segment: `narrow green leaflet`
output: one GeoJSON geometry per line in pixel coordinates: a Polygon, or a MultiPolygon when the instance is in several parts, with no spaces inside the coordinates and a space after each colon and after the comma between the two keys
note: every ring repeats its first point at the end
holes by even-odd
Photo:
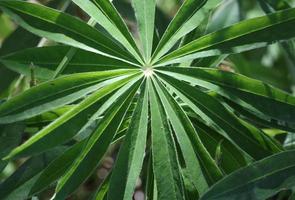
{"type": "MultiPolygon", "coordinates": [[[[107,79],[113,78],[121,75],[126,73],[126,75],[138,72],[137,70],[116,70],[112,71],[107,71],[98,73],[94,72],[84,73],[79,73],[59,78],[55,80],[49,81],[32,88],[0,105],[0,123],[9,123],[29,118],[37,115],[43,112],[49,111],[54,109],[58,107],[72,102],[85,96],[85,95],[98,89],[107,84],[105,83],[99,84],[101,82],[107,79]]],[[[107,83],[111,82],[107,80],[107,83]]]]}
{"type": "Polygon", "coordinates": [[[291,39],[295,34],[295,30],[290,28],[290,26],[295,26],[295,8],[289,9],[273,13],[268,15],[247,20],[204,36],[195,40],[167,55],[162,58],[158,63],[164,64],[169,64],[185,60],[191,60],[200,57],[212,56],[215,55],[222,54],[239,52],[263,46],[266,43],[271,43],[280,40],[291,39]],[[271,32],[273,34],[266,34],[271,32]]]}
{"type": "MultiPolygon", "coordinates": [[[[26,49],[9,54],[4,56],[0,58],[0,62],[10,69],[19,73],[29,76],[31,71],[30,66],[32,63],[34,66],[34,71],[36,78],[40,78],[42,80],[48,80],[53,76],[54,72],[61,61],[67,53],[71,48],[67,46],[49,46],[45,47],[41,47],[33,48],[26,49]]],[[[75,55],[69,62],[66,67],[62,72],[62,74],[69,74],[86,72],[99,71],[111,70],[120,69],[134,69],[138,68],[138,67],[122,61],[113,59],[106,56],[101,55],[91,52],[79,49],[77,49],[75,55]]]]}
{"type": "MultiPolygon", "coordinates": [[[[53,159],[63,151],[64,151],[64,148],[60,148],[56,149],[53,149],[43,154],[29,159],[25,162],[10,176],[0,184],[0,195],[1,199],[6,199],[7,196],[13,196],[15,191],[31,180],[33,179],[39,176],[39,172],[43,170],[53,159]]],[[[26,188],[26,194],[23,196],[17,198],[26,198],[29,192],[30,188],[26,188]]]]}
{"type": "Polygon", "coordinates": [[[192,120],[194,127],[198,130],[198,134],[203,144],[208,150],[208,151],[212,157],[215,157],[216,148],[220,145],[221,155],[220,161],[219,161],[218,165],[226,175],[242,167],[247,165],[247,161],[246,163],[243,153],[228,140],[215,130],[204,123],[200,122],[202,121],[197,118],[192,119],[192,120]]]}
{"type": "Polygon", "coordinates": [[[224,130],[228,139],[229,139],[255,159],[260,159],[266,156],[271,155],[272,152],[279,152],[281,147],[269,138],[262,132],[249,124],[243,122],[231,113],[216,99],[198,89],[178,80],[163,74],[160,74],[160,77],[169,83],[169,87],[175,88],[175,91],[180,98],[193,110],[198,114],[207,118],[203,119],[211,121],[216,125],[224,130]]]}
{"type": "Polygon", "coordinates": [[[89,139],[87,143],[73,164],[67,172],[60,180],[57,186],[55,195],[53,199],[59,200],[59,199],[63,200],[81,184],[82,184],[98,165],[106,152],[114,137],[129,107],[136,92],[142,81],[141,79],[134,84],[123,94],[117,100],[109,109],[104,116],[98,125],[96,129],[89,139]]]}
{"type": "Polygon", "coordinates": [[[290,126],[293,124],[285,123],[280,123],[282,122],[278,120],[274,120],[267,115],[264,115],[260,113],[259,114],[256,112],[252,112],[248,110],[244,107],[233,101],[228,98],[225,98],[221,96],[218,97],[220,98],[234,110],[240,114],[240,116],[238,117],[245,119],[250,122],[258,126],[265,127],[274,128],[282,130],[291,132],[295,132],[295,126],[290,126]]]}
{"type": "MultiPolygon", "coordinates": [[[[241,99],[266,115],[278,120],[284,121],[290,123],[295,123],[294,119],[295,113],[295,97],[283,91],[272,86],[255,79],[249,78],[245,76],[237,74],[214,69],[200,68],[191,68],[187,67],[183,68],[169,67],[161,67],[160,70],[167,74],[182,80],[186,80],[195,85],[195,84],[218,92],[220,95],[228,97],[231,99],[235,96],[241,99]],[[202,83],[202,81],[208,82],[213,84],[202,83]]],[[[234,103],[239,103],[236,99],[234,103]]]]}
{"type": "Polygon", "coordinates": [[[77,156],[81,151],[86,143],[87,139],[77,143],[68,149],[55,159],[43,170],[31,189],[30,194],[32,195],[45,189],[62,176],[71,165],[74,161],[77,156]]]}
{"type": "Polygon", "coordinates": [[[65,44],[96,53],[110,56],[116,59],[123,59],[131,61],[134,60],[127,51],[109,38],[103,33],[94,28],[80,20],[74,17],[56,10],[36,4],[19,1],[1,1],[0,6],[4,11],[14,19],[23,27],[33,33],[57,42],[65,44]]]}
{"type": "Polygon", "coordinates": [[[132,4],[135,11],[136,19],[137,17],[137,22],[143,47],[146,62],[150,62],[149,61],[152,51],[153,40],[154,30],[155,18],[156,0],[132,0],[132,4]]]}
{"type": "Polygon", "coordinates": [[[104,101],[105,102],[109,97],[107,96],[124,85],[135,77],[127,77],[127,78],[117,81],[104,87],[103,87],[88,97],[79,104],[70,110],[53,122],[40,131],[20,146],[14,149],[7,157],[8,158],[29,154],[39,153],[53,147],[63,143],[68,140],[75,136],[82,128],[85,124],[90,123],[91,119],[89,118],[93,117],[104,101]],[[58,136],[59,140],[55,140],[58,136]]]}
{"type": "MultiPolygon", "coordinates": [[[[222,174],[207,150],[206,150],[192,124],[187,116],[180,106],[173,98],[168,92],[166,88],[155,81],[154,82],[158,92],[164,108],[167,115],[175,132],[176,137],[181,149],[185,163],[186,168],[184,176],[188,176],[194,187],[194,189],[198,189],[200,195],[207,189],[208,185],[210,185],[222,178],[222,174]]],[[[193,197],[197,199],[197,196],[193,197]]]]}
{"type": "Polygon", "coordinates": [[[237,171],[228,176],[219,182],[215,185],[205,194],[201,198],[201,200],[232,200],[239,199],[242,197],[245,199],[251,199],[255,200],[262,199],[266,199],[274,195],[278,192],[282,190],[291,189],[295,190],[295,151],[287,151],[282,153],[271,156],[264,159],[237,171]]]}
{"type": "MultiPolygon", "coordinates": [[[[101,9],[108,18],[116,27],[116,28],[120,30],[120,31],[140,56],[141,56],[140,51],[139,51],[135,42],[125,22],[116,9],[110,0],[90,0],[93,2],[101,9]]],[[[142,60],[142,57],[141,58],[142,60]]]]}
{"type": "Polygon", "coordinates": [[[153,59],[157,58],[156,57],[159,53],[161,49],[165,46],[175,33],[177,33],[183,24],[193,16],[207,1],[208,0],[186,0],[188,1],[184,1],[181,7],[173,19],[170,23],[160,41],[153,55],[153,59]]]}
{"type": "Polygon", "coordinates": [[[46,112],[31,118],[25,120],[25,124],[30,127],[37,126],[35,127],[40,127],[45,124],[45,125],[55,120],[65,113],[66,112],[67,112],[75,106],[76,105],[66,105],[59,108],[55,109],[51,111],[46,112]]]}
{"type": "Polygon", "coordinates": [[[132,116],[128,130],[125,137],[123,145],[120,150],[118,156],[115,166],[112,172],[109,189],[111,191],[117,191],[108,193],[108,200],[132,199],[136,183],[139,176],[141,170],[145,152],[146,140],[147,135],[148,117],[148,96],[145,82],[141,90],[141,94],[137,102],[136,108],[132,116]]]}
{"type": "Polygon", "coordinates": [[[163,107],[153,85],[152,84],[150,79],[148,79],[149,86],[150,106],[151,112],[152,146],[152,158],[153,164],[154,178],[156,183],[157,191],[157,197],[162,200],[181,200],[184,198],[183,183],[180,172],[180,167],[177,158],[175,145],[173,139],[172,133],[170,131],[169,125],[166,117],[164,111],[163,107]]]}
{"type": "Polygon", "coordinates": [[[88,0],[73,0],[73,2],[79,6],[82,9],[89,15],[91,16],[93,20],[102,26],[106,30],[131,53],[136,58],[138,62],[142,62],[138,49],[129,31],[124,22],[119,16],[109,0],[105,1],[97,1],[94,3],[88,0]],[[99,6],[101,5],[105,5],[106,7],[99,6]],[[99,5],[95,5],[95,3],[99,4],[99,5]]]}
{"type": "Polygon", "coordinates": [[[198,30],[200,26],[204,19],[208,16],[211,11],[219,5],[222,0],[196,0],[192,1],[185,1],[183,6],[180,9],[178,13],[170,24],[159,44],[153,57],[153,61],[156,61],[166,53],[183,37],[195,29],[198,30]],[[191,13],[193,14],[186,19],[185,15],[190,15],[191,13]],[[166,42],[161,43],[163,39],[168,41],[164,41],[166,42]],[[195,9],[192,13],[191,9],[195,9]],[[184,5],[186,4],[193,4],[191,5],[184,5]],[[170,36],[168,35],[173,34],[170,36]]]}

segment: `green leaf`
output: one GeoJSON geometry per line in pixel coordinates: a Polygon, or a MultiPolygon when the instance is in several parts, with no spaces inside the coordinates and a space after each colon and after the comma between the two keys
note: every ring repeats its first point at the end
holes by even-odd
{"type": "MultiPolygon", "coordinates": [[[[43,170],[56,156],[64,150],[64,148],[57,148],[59,149],[54,149],[48,152],[38,156],[29,159],[20,166],[13,174],[0,184],[0,194],[1,198],[5,198],[9,195],[11,196],[17,189],[35,177],[39,175],[39,172],[43,170]]],[[[26,188],[26,195],[28,195],[30,188],[26,188]]],[[[26,198],[26,196],[22,196],[21,198],[26,198]]]]}
{"type": "MultiPolygon", "coordinates": [[[[0,159],[7,154],[7,153],[21,142],[21,137],[24,129],[24,125],[21,123],[16,123],[14,124],[0,125],[0,159]]],[[[1,159],[0,163],[2,161],[1,159]]]]}
{"type": "Polygon", "coordinates": [[[295,181],[295,176],[294,178],[295,170],[295,151],[289,151],[274,155],[273,155],[235,172],[225,178],[212,187],[208,192],[201,197],[201,200],[207,200],[211,199],[222,200],[231,200],[238,199],[242,197],[246,199],[266,199],[274,195],[278,192],[282,190],[290,189],[294,189],[295,181]]]}
{"type": "MultiPolygon", "coordinates": [[[[133,77],[128,77],[103,87],[94,93],[53,122],[40,131],[28,140],[23,144],[12,151],[6,158],[7,159],[16,156],[27,155],[38,153],[63,143],[67,141],[73,137],[82,129],[89,124],[90,124],[101,115],[104,110],[104,108],[109,106],[115,101],[108,102],[102,105],[109,97],[108,95],[124,85],[128,82],[133,83],[131,80],[134,79],[134,75],[133,77]],[[60,138],[57,142],[56,137],[60,138]],[[62,135],[60,134],[62,131],[62,135]]],[[[130,87],[130,84],[126,86],[130,87]]],[[[125,87],[123,91],[126,91],[125,87]]]]}
{"type": "Polygon", "coordinates": [[[139,51],[134,40],[129,31],[125,23],[117,12],[113,5],[112,4],[109,0],[97,1],[74,0],[72,1],[76,4],[90,16],[93,20],[99,24],[107,31],[130,52],[131,52],[133,56],[137,59],[138,62],[142,62],[139,51]]]}
{"type": "Polygon", "coordinates": [[[137,102],[136,107],[132,116],[128,130],[125,137],[124,143],[120,149],[116,163],[112,172],[109,189],[111,191],[118,191],[115,193],[112,192],[108,193],[108,199],[112,199],[117,200],[122,199],[132,199],[132,198],[137,180],[139,177],[144,157],[146,144],[148,120],[148,96],[145,82],[141,90],[141,94],[137,102]]]}
{"type": "Polygon", "coordinates": [[[93,171],[98,165],[103,156],[106,152],[119,127],[122,122],[127,110],[130,105],[135,94],[142,81],[141,79],[134,84],[123,94],[118,98],[116,103],[113,104],[105,114],[94,132],[90,137],[87,143],[73,164],[64,176],[60,180],[58,184],[56,189],[56,193],[54,197],[55,200],[63,199],[77,188],[93,171]]]}
{"type": "Polygon", "coordinates": [[[257,126],[264,127],[274,128],[291,132],[295,132],[295,126],[290,126],[293,124],[285,123],[281,123],[281,121],[271,119],[271,118],[263,113],[252,112],[248,110],[244,107],[233,101],[227,98],[220,96],[224,102],[228,104],[233,110],[239,113],[239,117],[244,119],[257,126]]]}
{"type": "MultiPolygon", "coordinates": [[[[165,73],[170,75],[179,79],[188,81],[193,84],[196,84],[209,89],[217,92],[221,95],[233,99],[237,103],[244,105],[245,103],[237,101],[240,99],[266,115],[270,116],[274,119],[280,120],[289,123],[295,123],[294,119],[295,111],[295,97],[281,90],[271,86],[258,80],[252,79],[242,75],[237,74],[214,69],[200,68],[190,68],[160,67],[161,71],[165,71],[165,73]],[[203,81],[209,82],[210,83],[201,82],[203,81]]],[[[250,109],[248,105],[246,109],[250,109]]]]}
{"type": "Polygon", "coordinates": [[[74,107],[76,105],[65,105],[65,106],[55,109],[51,111],[46,112],[31,118],[25,120],[25,124],[29,127],[40,127],[44,125],[44,124],[46,125],[55,120],[74,107]]]}
{"type": "Polygon", "coordinates": [[[4,169],[8,162],[6,161],[4,161],[1,159],[21,142],[22,134],[24,130],[24,125],[21,123],[13,123],[15,124],[0,125],[0,173],[1,173],[3,169],[4,169]]]}
{"type": "Polygon", "coordinates": [[[219,164],[219,166],[223,171],[224,173],[228,174],[248,164],[245,160],[243,153],[233,144],[227,139],[219,133],[214,129],[208,126],[200,120],[197,118],[193,118],[192,120],[194,127],[198,130],[198,134],[203,144],[208,150],[209,154],[210,152],[211,157],[214,157],[216,152],[217,147],[220,146],[220,149],[222,153],[219,164]]]}
{"type": "Polygon", "coordinates": [[[71,147],[69,148],[55,159],[41,172],[30,191],[31,195],[35,194],[47,188],[48,187],[65,173],[66,171],[71,165],[74,161],[76,157],[81,151],[86,143],[87,139],[77,143],[71,147]]]}
{"type": "Polygon", "coordinates": [[[199,29],[201,24],[203,21],[215,7],[217,7],[222,0],[195,0],[193,1],[185,1],[175,17],[174,18],[169,25],[160,41],[160,42],[154,54],[153,60],[155,62],[171,49],[179,40],[195,29],[199,29]],[[192,9],[196,9],[193,12],[192,9]],[[161,41],[166,41],[164,42],[161,41]]]}
{"type": "Polygon", "coordinates": [[[247,152],[251,156],[256,159],[260,159],[266,156],[271,155],[272,152],[279,152],[281,147],[264,134],[263,132],[237,118],[236,116],[231,113],[216,99],[198,89],[178,80],[163,74],[160,74],[160,77],[166,81],[170,85],[168,86],[174,88],[176,93],[196,114],[201,115],[204,120],[210,121],[214,124],[221,128],[224,132],[224,136],[228,139],[236,144],[240,148],[247,152]]]}
{"type": "MultiPolygon", "coordinates": [[[[53,76],[54,72],[61,61],[67,53],[71,48],[67,46],[49,46],[45,47],[41,47],[26,49],[9,54],[0,58],[0,62],[1,62],[10,69],[19,73],[29,76],[31,72],[30,66],[32,62],[35,67],[34,71],[36,78],[48,80],[53,76]]],[[[128,63],[118,60],[113,59],[108,57],[80,49],[76,49],[76,53],[67,65],[67,66],[62,72],[62,74],[69,74],[86,72],[99,71],[113,70],[118,69],[136,69],[137,67],[133,66],[128,63]]]]}
{"type": "MultiPolygon", "coordinates": [[[[189,178],[191,182],[194,189],[198,189],[199,194],[202,194],[208,187],[210,185],[222,178],[222,174],[215,163],[211,156],[202,143],[197,133],[188,117],[182,109],[178,103],[168,92],[166,88],[161,84],[154,81],[156,87],[164,108],[167,115],[175,132],[175,136],[180,146],[181,151],[185,162],[184,176],[189,178]]],[[[197,199],[197,196],[193,197],[197,199]]]]}
{"type": "Polygon", "coordinates": [[[156,184],[157,190],[157,197],[164,200],[168,199],[173,200],[180,200],[184,198],[183,183],[180,172],[179,164],[177,159],[176,150],[175,146],[167,119],[165,116],[164,109],[156,92],[154,87],[148,78],[149,88],[150,104],[151,116],[152,144],[152,156],[154,176],[156,184]]]}
{"type": "Polygon", "coordinates": [[[85,96],[85,95],[98,89],[105,85],[104,80],[119,76],[123,74],[131,74],[137,71],[135,70],[112,70],[114,71],[99,72],[101,73],[93,72],[69,75],[55,80],[46,82],[30,89],[19,95],[11,99],[0,106],[0,117],[1,123],[9,123],[29,118],[37,115],[43,112],[49,111],[64,105],[72,102],[85,96]],[[100,84],[98,83],[103,82],[100,84]]]}
{"type": "MultiPolygon", "coordinates": [[[[153,55],[153,60],[157,60],[157,58],[159,58],[158,54],[162,55],[160,53],[160,52],[165,46],[169,44],[169,40],[179,31],[181,30],[182,26],[184,26],[185,22],[189,21],[189,19],[193,17],[193,15],[208,1],[206,0],[186,0],[188,1],[184,1],[182,5],[173,19],[170,23],[162,37],[153,55]]],[[[181,37],[178,37],[171,45],[170,44],[168,49],[167,49],[162,53],[166,53],[175,43],[181,37]]],[[[194,28],[190,29],[193,30],[194,28]]]]}
{"type": "Polygon", "coordinates": [[[220,54],[223,54],[239,52],[263,46],[263,45],[280,40],[291,39],[295,34],[295,30],[288,28],[295,25],[295,8],[277,12],[272,14],[243,21],[239,23],[204,36],[195,40],[167,55],[158,62],[167,64],[176,63],[182,60],[190,60],[201,57],[212,56],[220,54]],[[271,32],[273,34],[267,34],[271,32]]]}
{"type": "Polygon", "coordinates": [[[82,21],[74,17],[56,10],[36,4],[19,1],[0,1],[0,7],[23,27],[33,33],[51,40],[65,44],[96,53],[106,55],[118,59],[122,59],[132,61],[129,53],[123,49],[123,47],[119,46],[103,33],[94,28],[82,21]]]}
{"type": "Polygon", "coordinates": [[[146,62],[150,62],[149,61],[152,51],[153,39],[154,31],[155,17],[156,1],[154,0],[132,0],[132,4],[135,11],[135,13],[137,20],[138,27],[143,47],[146,62]]]}

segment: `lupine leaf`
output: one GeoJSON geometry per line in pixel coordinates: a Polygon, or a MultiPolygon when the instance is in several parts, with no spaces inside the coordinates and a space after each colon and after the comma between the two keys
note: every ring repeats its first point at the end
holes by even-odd
{"type": "Polygon", "coordinates": [[[137,105],[131,119],[129,127],[126,134],[124,142],[119,152],[117,161],[112,172],[109,189],[112,191],[118,191],[115,193],[108,193],[108,199],[118,200],[121,199],[131,199],[135,188],[136,182],[139,177],[140,171],[141,170],[144,157],[146,143],[148,123],[148,96],[146,86],[144,85],[141,90],[141,94],[137,102],[137,105]]]}
{"type": "Polygon", "coordinates": [[[148,63],[152,52],[153,38],[154,34],[154,30],[156,6],[156,1],[154,0],[132,0],[132,4],[135,11],[135,13],[137,20],[138,28],[139,30],[142,43],[145,57],[145,58],[148,63]]]}
{"type": "Polygon", "coordinates": [[[203,92],[189,85],[178,80],[172,78],[166,75],[161,74],[160,78],[162,78],[169,83],[169,86],[175,88],[178,95],[182,95],[179,97],[186,103],[198,114],[202,114],[205,118],[205,120],[210,120],[221,128],[225,131],[226,135],[231,141],[236,143],[239,147],[245,151],[255,159],[259,159],[264,157],[270,155],[272,151],[276,152],[280,152],[280,147],[262,132],[254,127],[244,122],[237,118],[231,113],[219,102],[214,98],[203,92]]]}
{"type": "Polygon", "coordinates": [[[183,183],[181,177],[179,164],[177,159],[175,146],[169,126],[167,119],[165,116],[163,107],[153,85],[149,81],[149,87],[150,105],[151,113],[152,145],[152,155],[154,176],[156,184],[157,190],[157,197],[164,200],[168,199],[173,200],[180,200],[184,198],[183,183]]]}
{"type": "Polygon", "coordinates": [[[137,62],[141,62],[141,57],[140,57],[138,49],[123,20],[122,21],[114,8],[110,2],[111,1],[94,1],[92,2],[88,0],[74,0],[72,1],[76,4],[82,9],[89,15],[91,16],[93,20],[99,24],[104,28],[119,42],[139,61],[137,62]],[[101,6],[101,5],[105,5],[106,6],[101,6]],[[95,3],[97,4],[99,5],[95,5],[95,3]],[[108,17],[113,17],[111,18],[108,17]]]}
{"type": "Polygon", "coordinates": [[[1,1],[0,6],[4,10],[12,17],[22,26],[26,29],[33,33],[51,40],[62,43],[89,51],[91,51],[100,54],[112,56],[115,58],[121,59],[132,60],[130,56],[123,48],[119,46],[110,39],[104,34],[100,32],[96,29],[76,18],[56,10],[39,5],[36,4],[18,1],[1,1]]]}
{"type": "MultiPolygon", "coordinates": [[[[241,99],[263,113],[275,119],[280,120],[291,123],[294,123],[295,107],[295,97],[283,91],[272,86],[262,82],[258,80],[252,79],[245,76],[234,73],[226,72],[219,70],[214,69],[198,68],[179,68],[167,67],[169,68],[162,67],[161,70],[163,70],[169,74],[180,79],[188,81],[194,84],[200,85],[206,88],[217,91],[220,95],[235,96],[241,99]],[[201,83],[205,81],[213,84],[201,83]],[[180,76],[184,75],[184,77],[180,76]]],[[[237,99],[235,102],[238,103],[237,99]]]]}
{"type": "Polygon", "coordinates": [[[186,169],[187,170],[185,176],[190,176],[190,181],[193,181],[194,187],[198,189],[199,193],[202,194],[207,187],[222,178],[222,175],[220,171],[212,158],[206,149],[203,145],[198,135],[189,119],[181,108],[173,98],[168,93],[165,88],[159,86],[155,80],[155,85],[170,122],[175,132],[176,137],[181,149],[184,158],[186,169]]]}
{"type": "Polygon", "coordinates": [[[223,54],[239,52],[263,46],[263,43],[271,43],[280,40],[284,40],[292,38],[295,34],[295,30],[288,28],[293,25],[295,25],[295,7],[290,9],[281,11],[264,16],[243,21],[239,23],[204,36],[193,41],[162,58],[160,62],[166,64],[173,63],[169,61],[178,62],[176,58],[191,60],[200,57],[213,56],[219,54],[223,54]],[[265,34],[270,32],[273,34],[265,34]]]}
{"type": "Polygon", "coordinates": [[[194,0],[192,1],[185,1],[180,9],[177,14],[169,25],[159,43],[154,55],[154,60],[157,60],[170,50],[179,40],[187,34],[191,32],[193,29],[198,28],[202,21],[203,21],[213,8],[217,7],[222,0],[194,0]]]}
{"type": "Polygon", "coordinates": [[[201,199],[202,200],[212,199],[221,200],[232,200],[243,197],[245,199],[266,199],[274,195],[278,192],[282,190],[290,189],[294,189],[295,181],[295,160],[294,151],[288,151],[282,153],[271,156],[264,159],[237,171],[233,173],[219,182],[210,189],[201,199]]]}
{"type": "Polygon", "coordinates": [[[133,98],[136,91],[141,83],[141,80],[139,80],[131,87],[112,105],[98,125],[97,129],[94,132],[89,139],[87,143],[73,164],[67,172],[60,180],[57,186],[56,191],[54,198],[58,200],[63,199],[77,188],[81,184],[85,181],[85,180],[93,171],[97,167],[115,135],[120,125],[133,98]],[[97,159],[93,159],[94,156],[97,159]]]}
{"type": "MultiPolygon", "coordinates": [[[[101,107],[101,103],[106,101],[109,94],[126,84],[132,78],[128,77],[108,85],[102,88],[94,93],[84,100],[78,105],[74,107],[63,115],[40,131],[20,146],[14,149],[6,158],[11,158],[11,157],[29,154],[39,153],[47,149],[57,145],[61,144],[75,136],[82,128],[85,123],[90,123],[91,118],[97,111],[101,107]],[[57,142],[56,137],[60,138],[57,142]],[[64,132],[61,136],[60,132],[64,132]]],[[[95,116],[96,118],[99,116],[95,116]]]]}
{"type": "MultiPolygon", "coordinates": [[[[0,61],[10,69],[19,73],[26,75],[30,75],[30,65],[33,64],[36,78],[45,79],[45,80],[49,79],[53,76],[54,72],[66,53],[70,50],[71,47],[65,46],[49,46],[47,47],[41,47],[26,49],[1,57],[0,61]]],[[[97,71],[102,71],[118,69],[133,69],[137,67],[125,62],[119,60],[115,60],[111,58],[80,49],[76,49],[76,55],[68,62],[67,67],[63,70],[62,74],[68,74],[97,71]]]]}
{"type": "MultiPolygon", "coordinates": [[[[94,91],[107,84],[105,83],[99,83],[105,80],[116,77],[125,73],[128,74],[136,72],[136,71],[123,70],[108,71],[100,73],[93,72],[69,75],[55,80],[49,81],[32,88],[17,96],[11,99],[0,106],[0,123],[9,123],[26,119],[47,111],[52,110],[56,108],[72,102],[83,97],[89,93],[94,91]]],[[[109,81],[106,83],[110,83],[109,81]]]]}

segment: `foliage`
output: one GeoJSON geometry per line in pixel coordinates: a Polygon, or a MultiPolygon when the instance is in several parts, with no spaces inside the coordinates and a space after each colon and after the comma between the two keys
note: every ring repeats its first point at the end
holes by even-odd
{"type": "MultiPolygon", "coordinates": [[[[6,95],[6,101],[0,105],[1,142],[8,141],[4,148],[0,147],[0,154],[3,160],[0,164],[1,171],[8,161],[29,157],[13,174],[0,184],[0,199],[15,199],[21,196],[31,197],[54,185],[55,189],[53,200],[65,199],[90,177],[101,163],[108,150],[115,144],[121,144],[113,170],[92,198],[97,199],[132,199],[138,177],[144,181],[146,199],[174,200],[179,199],[266,199],[285,189],[294,189],[294,158],[294,151],[286,151],[282,143],[270,135],[265,129],[278,129],[284,132],[295,132],[295,96],[262,81],[215,67],[229,56],[264,47],[279,41],[292,62],[294,43],[291,39],[295,36],[295,24],[295,10],[285,1],[258,0],[267,14],[231,24],[224,18],[214,24],[213,20],[228,2],[220,0],[185,0],[161,36],[157,32],[156,0],[132,0],[131,4],[136,14],[139,41],[130,30],[112,2],[108,0],[71,0],[91,18],[86,22],[63,11],[24,1],[0,0],[0,9],[17,23],[32,42],[12,51],[1,53],[0,61],[3,66],[30,79],[31,88],[13,97],[6,95]],[[43,127],[36,132],[32,131],[30,137],[17,147],[20,137],[14,129],[23,129],[25,123],[26,129],[30,126],[43,127]],[[52,45],[35,47],[36,36],[31,36],[29,32],[50,41],[52,45]],[[7,134],[12,134],[14,139],[7,138],[7,134]]],[[[243,62],[236,61],[237,66],[243,62]]]]}

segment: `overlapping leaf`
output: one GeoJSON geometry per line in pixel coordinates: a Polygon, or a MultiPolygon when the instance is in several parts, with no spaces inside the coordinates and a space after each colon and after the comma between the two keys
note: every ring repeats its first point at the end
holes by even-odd
{"type": "MultiPolygon", "coordinates": [[[[139,28],[139,33],[143,52],[139,51],[136,43],[123,19],[109,0],[72,1],[88,14],[91,18],[88,24],[70,15],[38,5],[20,1],[2,0],[0,4],[0,8],[26,29],[40,36],[69,46],[55,46],[27,49],[1,57],[1,63],[13,70],[27,76],[33,72],[30,65],[34,65],[33,71],[38,80],[55,79],[38,85],[0,105],[0,123],[5,124],[26,119],[26,125],[47,125],[21,145],[10,152],[6,159],[38,154],[63,144],[70,146],[47,166],[38,167],[42,172],[30,173],[28,177],[20,180],[19,185],[29,184],[25,197],[39,192],[58,181],[53,199],[65,199],[81,185],[96,169],[112,143],[122,142],[115,166],[100,188],[94,195],[93,199],[132,199],[137,179],[142,175],[147,199],[175,200],[204,198],[234,198],[241,192],[253,198],[239,181],[234,180],[234,176],[240,176],[249,171],[254,172],[248,179],[247,187],[256,188],[253,178],[260,183],[267,183],[257,177],[257,168],[262,168],[268,180],[273,180],[271,175],[281,175],[285,178],[277,187],[257,196],[269,197],[284,186],[288,187],[293,181],[292,177],[287,180],[288,170],[282,169],[285,165],[292,170],[292,160],[273,166],[280,171],[271,172],[270,162],[277,162],[278,156],[286,156],[288,152],[264,160],[231,175],[210,188],[214,184],[224,176],[252,162],[282,151],[281,145],[262,131],[250,120],[246,121],[232,113],[234,109],[248,119],[254,115],[264,125],[292,130],[294,110],[295,98],[288,94],[261,82],[239,75],[206,68],[172,67],[170,64],[190,61],[200,57],[217,56],[223,59],[225,54],[235,53],[263,46],[275,41],[288,39],[295,36],[295,31],[289,27],[295,25],[295,9],[292,8],[257,18],[241,22],[234,25],[203,36],[210,17],[207,15],[222,1],[218,0],[186,0],[183,4],[158,43],[155,39],[155,17],[156,1],[134,0],[132,2],[139,28]],[[183,39],[179,49],[169,52],[189,32],[189,40],[183,39]],[[58,108],[65,112],[53,117],[47,111],[54,111],[58,108]],[[97,22],[100,26],[91,26],[90,22],[97,22]],[[272,123],[273,118],[279,123],[272,123]]],[[[0,187],[9,188],[3,193],[6,197],[13,190],[10,177],[0,187]]],[[[280,7],[274,1],[267,1],[271,6],[280,7]]]]}

